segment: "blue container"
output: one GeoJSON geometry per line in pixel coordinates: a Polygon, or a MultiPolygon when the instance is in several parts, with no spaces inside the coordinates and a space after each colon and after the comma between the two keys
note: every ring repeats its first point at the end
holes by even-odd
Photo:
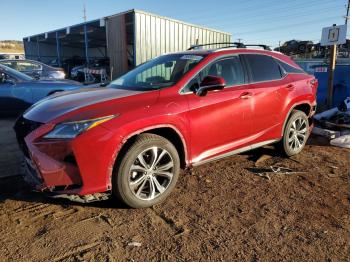
{"type": "MultiPolygon", "coordinates": [[[[328,65],[321,61],[317,61],[309,60],[311,61],[304,60],[302,61],[295,61],[307,72],[315,76],[319,83],[317,95],[317,102],[320,107],[327,105],[328,81],[328,76],[329,74],[328,69],[328,65]]],[[[334,75],[333,88],[333,107],[340,105],[345,98],[350,97],[350,64],[346,63],[336,64],[334,75]]]]}
{"type": "MultiPolygon", "coordinates": [[[[334,74],[333,87],[333,106],[337,106],[341,104],[347,97],[350,97],[350,65],[336,65],[334,74]]],[[[329,76],[328,68],[323,66],[324,67],[315,67],[315,71],[314,76],[319,80],[319,85],[317,95],[317,102],[320,104],[326,104],[328,84],[328,74],[329,76]],[[328,70],[324,70],[325,67],[328,70]]]]}

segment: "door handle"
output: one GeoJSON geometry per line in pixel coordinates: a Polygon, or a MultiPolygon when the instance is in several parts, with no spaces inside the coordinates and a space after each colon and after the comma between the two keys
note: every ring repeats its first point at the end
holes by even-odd
{"type": "Polygon", "coordinates": [[[245,92],[241,94],[240,97],[242,99],[248,99],[252,97],[254,95],[250,92],[245,92]]]}
{"type": "Polygon", "coordinates": [[[286,87],[286,89],[291,90],[292,90],[296,87],[292,84],[288,84],[286,87]]]}

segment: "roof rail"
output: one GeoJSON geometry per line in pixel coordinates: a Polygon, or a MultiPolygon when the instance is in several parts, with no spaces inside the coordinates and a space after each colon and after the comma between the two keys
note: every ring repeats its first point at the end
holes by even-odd
{"type": "Polygon", "coordinates": [[[262,44],[244,44],[245,47],[256,46],[257,47],[261,47],[265,50],[267,50],[271,51],[271,48],[269,46],[262,44]]]}
{"type": "Polygon", "coordinates": [[[221,45],[228,45],[226,46],[221,48],[229,48],[233,47],[240,48],[244,48],[244,45],[242,43],[234,42],[217,42],[215,43],[201,44],[197,45],[193,45],[187,50],[191,50],[200,49],[198,48],[206,46],[221,45]]]}
{"type": "Polygon", "coordinates": [[[226,46],[218,48],[218,49],[231,48],[233,47],[238,48],[246,48],[252,46],[261,47],[265,50],[267,50],[271,51],[270,47],[266,45],[260,44],[246,44],[238,42],[220,42],[216,43],[212,43],[195,45],[191,46],[188,50],[193,50],[201,48],[199,47],[209,46],[222,45],[226,45],[226,46]]]}

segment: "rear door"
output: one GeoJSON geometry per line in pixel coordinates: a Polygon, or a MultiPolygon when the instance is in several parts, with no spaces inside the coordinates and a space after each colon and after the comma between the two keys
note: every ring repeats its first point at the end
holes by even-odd
{"type": "Polygon", "coordinates": [[[253,123],[254,121],[253,131],[257,140],[267,140],[276,138],[282,120],[281,115],[283,111],[285,100],[285,96],[281,95],[287,92],[289,80],[283,73],[280,67],[274,59],[268,55],[256,54],[245,54],[242,55],[250,73],[250,85],[253,95],[253,123]]]}
{"type": "Polygon", "coordinates": [[[249,96],[249,85],[245,85],[246,81],[245,72],[241,62],[239,56],[231,56],[229,57],[221,58],[211,63],[187,84],[187,91],[186,95],[189,105],[189,110],[188,114],[191,130],[191,149],[194,163],[228,152],[245,144],[247,144],[252,133],[252,105],[249,96]],[[226,86],[223,90],[208,92],[206,96],[199,96],[189,91],[192,85],[200,82],[204,77],[210,75],[223,77],[226,81],[226,86]]]}

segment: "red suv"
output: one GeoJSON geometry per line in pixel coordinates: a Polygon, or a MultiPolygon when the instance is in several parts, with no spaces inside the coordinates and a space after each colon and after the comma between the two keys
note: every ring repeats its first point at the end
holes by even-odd
{"type": "Polygon", "coordinates": [[[15,124],[18,141],[25,155],[28,181],[34,184],[37,190],[48,192],[56,196],[84,202],[104,199],[111,193],[131,207],[148,207],[163,201],[174,188],[181,169],[194,166],[276,142],[287,157],[299,153],[304,147],[312,125],[311,118],[315,111],[317,82],[314,77],[307,74],[287,56],[271,51],[240,48],[224,48],[212,50],[196,50],[163,55],[143,64],[112,82],[105,88],[60,93],[49,97],[32,106],[15,124]]]}

